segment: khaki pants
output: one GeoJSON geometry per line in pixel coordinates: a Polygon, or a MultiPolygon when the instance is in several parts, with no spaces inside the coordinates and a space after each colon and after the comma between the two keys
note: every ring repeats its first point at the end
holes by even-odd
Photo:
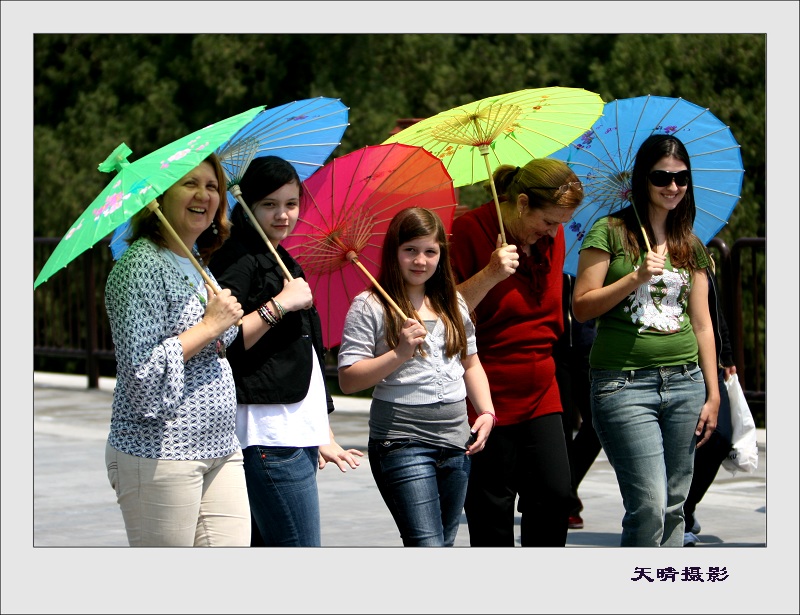
{"type": "Polygon", "coordinates": [[[123,453],[106,444],[106,464],[109,480],[116,493],[123,517],[130,546],[178,547],[205,546],[245,547],[250,545],[251,522],[241,449],[226,457],[201,460],[161,460],[138,457],[123,453]]]}

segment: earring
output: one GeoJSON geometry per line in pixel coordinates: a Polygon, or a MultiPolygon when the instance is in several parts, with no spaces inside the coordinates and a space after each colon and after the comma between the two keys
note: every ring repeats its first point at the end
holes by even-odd
{"type": "Polygon", "coordinates": [[[212,226],[211,224],[212,232],[212,233],[216,235],[218,234],[218,230],[216,226],[215,221],[212,221],[212,226]]]}
{"type": "Polygon", "coordinates": [[[518,219],[521,219],[522,213],[522,208],[518,209],[518,219]]]}

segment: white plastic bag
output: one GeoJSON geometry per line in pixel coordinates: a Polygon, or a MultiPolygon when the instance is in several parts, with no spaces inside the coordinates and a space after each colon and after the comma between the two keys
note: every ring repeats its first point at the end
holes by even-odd
{"type": "Polygon", "coordinates": [[[758,463],[758,450],[755,423],[740,384],[737,374],[733,373],[725,383],[731,405],[732,439],[733,447],[729,453],[727,458],[722,461],[722,466],[734,475],[739,471],[751,473],[756,470],[758,463]]]}

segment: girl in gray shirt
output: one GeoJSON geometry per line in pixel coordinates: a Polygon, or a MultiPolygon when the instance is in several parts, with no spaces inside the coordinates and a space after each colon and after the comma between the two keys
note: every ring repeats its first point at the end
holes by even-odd
{"type": "Polygon", "coordinates": [[[379,288],[364,291],[354,299],[346,317],[338,359],[340,389],[347,394],[373,387],[368,450],[373,477],[398,527],[404,546],[453,546],[464,503],[472,455],[482,450],[495,421],[487,377],[476,353],[475,331],[466,302],[458,293],[449,260],[447,237],[442,221],[434,211],[413,206],[396,214],[389,226],[383,248],[379,288]],[[468,422],[466,401],[467,395],[480,415],[471,428],[468,422]],[[401,318],[384,293],[409,317],[401,318]]]}

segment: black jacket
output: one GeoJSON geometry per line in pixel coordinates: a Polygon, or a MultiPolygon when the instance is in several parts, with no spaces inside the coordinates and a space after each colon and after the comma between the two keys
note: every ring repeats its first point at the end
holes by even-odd
{"type": "Polygon", "coordinates": [[[729,334],[729,330],[720,304],[721,300],[718,288],[715,274],[711,271],[707,270],[709,283],[708,286],[709,308],[714,330],[715,336],[716,351],[718,360],[718,367],[730,367],[735,364],[729,334]]]}
{"type": "MultiPolygon", "coordinates": [[[[308,392],[312,372],[311,351],[313,346],[323,374],[325,373],[325,356],[320,319],[315,307],[305,310],[288,312],[278,326],[271,329],[248,350],[244,348],[243,336],[239,334],[226,352],[232,368],[238,403],[295,403],[304,399],[308,392]]],[[[249,314],[282,290],[284,277],[281,268],[259,234],[252,225],[238,204],[234,209],[231,218],[233,226],[231,236],[212,257],[209,267],[222,288],[228,288],[241,304],[245,314],[249,314]]],[[[281,245],[277,249],[282,261],[293,277],[305,277],[301,267],[281,245]]],[[[328,413],[334,410],[333,402],[326,385],[328,413]]]]}

